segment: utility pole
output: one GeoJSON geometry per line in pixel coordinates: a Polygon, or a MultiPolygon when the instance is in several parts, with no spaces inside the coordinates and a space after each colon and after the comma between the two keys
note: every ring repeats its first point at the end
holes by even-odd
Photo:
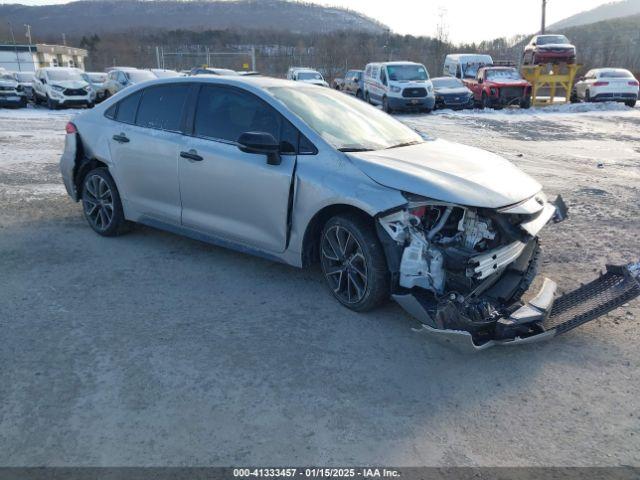
{"type": "Polygon", "coordinates": [[[542,0],[542,11],[541,30],[541,34],[545,34],[546,26],[546,10],[547,0],[542,0]]]}
{"type": "Polygon", "coordinates": [[[15,39],[14,32],[12,26],[12,25],[9,21],[8,24],[12,40],[14,47],[15,54],[18,68],[18,71],[21,71],[21,66],[19,54],[17,46],[15,39]]]}
{"type": "Polygon", "coordinates": [[[24,27],[26,27],[26,37],[28,40],[28,45],[30,61],[32,62],[34,66],[34,71],[35,69],[35,64],[31,50],[32,40],[31,29],[31,25],[27,24],[24,24],[24,27]]]}
{"type": "Polygon", "coordinates": [[[27,38],[30,45],[32,44],[31,25],[27,24],[23,24],[26,29],[26,38],[27,38]]]}
{"type": "Polygon", "coordinates": [[[63,45],[66,46],[66,34],[64,33],[62,33],[62,37],[63,45]]]}

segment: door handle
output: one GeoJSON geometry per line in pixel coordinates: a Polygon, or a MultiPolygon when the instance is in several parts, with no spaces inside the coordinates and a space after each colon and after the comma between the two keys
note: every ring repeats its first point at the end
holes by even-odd
{"type": "Polygon", "coordinates": [[[180,152],[180,156],[183,158],[193,161],[202,161],[203,157],[197,154],[197,151],[192,149],[187,152],[184,151],[180,152]]]}
{"type": "Polygon", "coordinates": [[[111,138],[114,138],[112,139],[120,143],[127,143],[130,141],[127,136],[122,133],[123,134],[115,135],[111,138]]]}

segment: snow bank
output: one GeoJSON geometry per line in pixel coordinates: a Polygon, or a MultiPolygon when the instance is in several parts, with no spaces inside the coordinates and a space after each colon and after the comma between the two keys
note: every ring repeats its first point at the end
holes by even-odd
{"type": "Polygon", "coordinates": [[[12,109],[4,108],[0,108],[0,118],[9,119],[32,119],[61,118],[70,118],[85,110],[82,109],[72,109],[50,110],[39,107],[35,107],[32,105],[28,105],[27,108],[12,109]]]}
{"type": "Polygon", "coordinates": [[[488,109],[482,110],[478,109],[455,111],[446,109],[433,112],[435,116],[456,117],[484,117],[492,119],[509,121],[516,120],[539,119],[542,117],[549,115],[559,116],[581,114],[602,116],[603,115],[611,115],[618,116],[626,114],[636,114],[640,105],[639,103],[633,110],[622,103],[612,102],[603,102],[601,103],[591,103],[559,104],[543,107],[533,107],[529,109],[522,109],[515,107],[500,110],[488,109]]]}

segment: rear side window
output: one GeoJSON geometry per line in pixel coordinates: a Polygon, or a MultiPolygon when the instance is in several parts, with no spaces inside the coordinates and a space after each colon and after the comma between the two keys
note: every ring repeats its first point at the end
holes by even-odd
{"type": "Polygon", "coordinates": [[[136,121],[136,125],[143,127],[172,131],[179,131],[183,109],[186,101],[190,86],[186,84],[180,85],[171,85],[152,87],[145,89],[138,111],[136,121]]]}
{"type": "Polygon", "coordinates": [[[116,117],[115,119],[120,122],[132,124],[135,123],[136,114],[138,107],[139,102],[142,95],[142,92],[136,92],[119,102],[116,117]]]}
{"type": "Polygon", "coordinates": [[[194,134],[198,136],[236,142],[242,133],[249,132],[264,132],[272,134],[276,139],[280,139],[280,130],[282,118],[278,112],[267,104],[250,93],[226,88],[220,88],[212,86],[203,86],[199,96],[194,125],[194,134]]]}

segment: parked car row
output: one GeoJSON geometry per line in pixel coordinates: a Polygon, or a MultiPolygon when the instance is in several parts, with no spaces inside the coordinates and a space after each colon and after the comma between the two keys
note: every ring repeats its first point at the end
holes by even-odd
{"type": "MultiPolygon", "coordinates": [[[[512,62],[496,62],[489,54],[448,54],[445,59],[442,77],[430,78],[425,65],[409,62],[393,62],[371,63],[363,70],[348,70],[344,78],[334,80],[333,88],[380,106],[387,112],[395,110],[416,110],[428,112],[440,108],[460,109],[469,108],[502,108],[510,106],[530,107],[533,88],[512,62]]],[[[637,103],[639,86],[638,81],[629,70],[617,68],[592,69],[576,83],[571,93],[571,102],[620,101],[631,107],[637,103]]],[[[535,35],[524,49],[521,65],[576,64],[576,48],[563,34],[535,35]]]]}

